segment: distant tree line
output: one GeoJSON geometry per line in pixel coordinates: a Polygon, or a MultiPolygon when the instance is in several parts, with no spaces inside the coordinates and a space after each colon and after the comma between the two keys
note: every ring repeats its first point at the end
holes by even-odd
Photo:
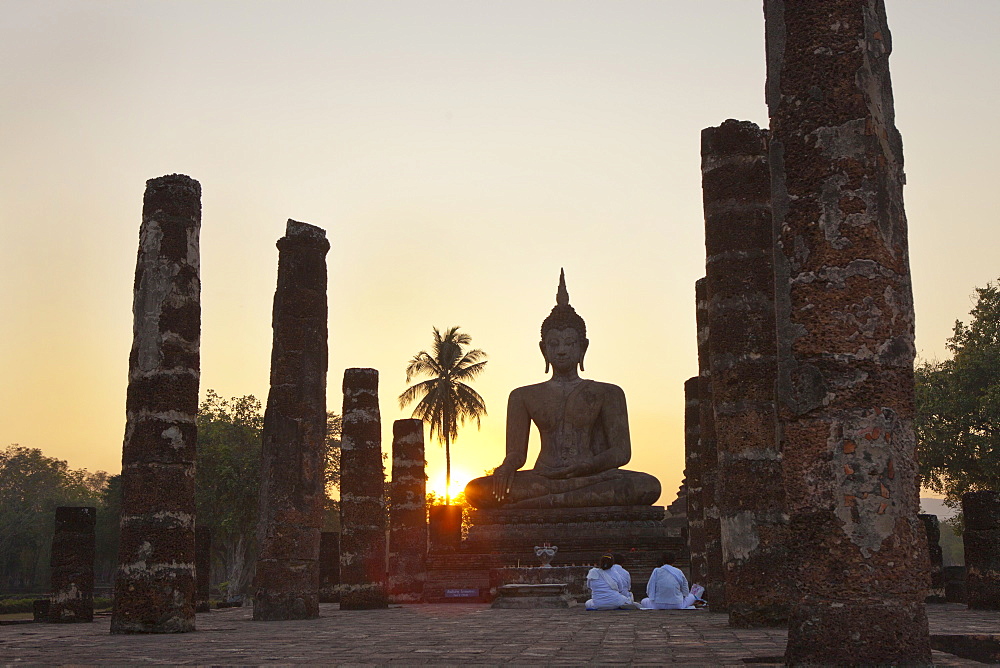
{"type": "MultiPolygon", "coordinates": [[[[95,576],[96,582],[110,584],[116,572],[121,498],[121,476],[70,468],[66,461],[46,456],[41,450],[14,445],[0,452],[0,593],[45,592],[49,585],[49,562],[55,511],[57,506],[93,506],[97,508],[95,576]]],[[[196,472],[196,520],[199,526],[208,526],[212,531],[212,580],[230,599],[239,598],[248,592],[255,566],[263,417],[261,402],[251,395],[226,399],[210,389],[198,410],[198,456],[196,472]]],[[[339,530],[339,506],[334,497],[339,486],[341,417],[332,411],[327,414],[325,483],[327,492],[325,530],[339,530]]]]}

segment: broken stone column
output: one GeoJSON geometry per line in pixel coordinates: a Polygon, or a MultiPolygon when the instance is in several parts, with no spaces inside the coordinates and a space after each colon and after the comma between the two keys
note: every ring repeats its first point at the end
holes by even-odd
{"type": "Polygon", "coordinates": [[[111,624],[111,633],[163,633],[192,631],[195,627],[194,594],[194,483],[200,367],[200,273],[199,240],[201,217],[201,185],[189,177],[175,174],[146,181],[134,290],[133,312],[134,320],[126,406],[127,421],[123,449],[121,525],[118,571],[111,624]]]}
{"type": "Polygon", "coordinates": [[[937,516],[932,514],[918,514],[923,524],[927,539],[927,546],[929,557],[930,579],[930,587],[924,600],[928,603],[946,603],[943,564],[943,552],[940,542],[940,524],[937,516]]]}
{"type": "Polygon", "coordinates": [[[706,278],[696,280],[696,313],[699,373],[698,393],[699,417],[699,439],[698,446],[701,471],[705,568],[705,596],[712,612],[727,612],[727,606],[719,511],[717,502],[718,458],[712,394],[713,389],[709,350],[710,333],[708,319],[709,294],[706,278]]]}
{"type": "Polygon", "coordinates": [[[51,595],[47,618],[51,622],[93,622],[94,604],[93,600],[95,544],[96,507],[57,507],[55,511],[55,529],[53,537],[50,562],[51,570],[51,595]]]}
{"type": "Polygon", "coordinates": [[[774,403],[775,350],[770,190],[770,179],[766,156],[766,132],[752,122],[728,120],[719,127],[706,128],[701,135],[703,190],[705,219],[707,315],[712,400],[718,457],[717,498],[730,625],[737,627],[785,626],[792,601],[791,578],[788,569],[788,526],[774,403]]]}
{"type": "Polygon", "coordinates": [[[686,511],[688,531],[687,535],[690,561],[690,582],[700,584],[706,581],[705,547],[702,476],[699,443],[700,426],[699,397],[699,377],[693,377],[684,382],[685,410],[684,416],[685,460],[686,511]]]}
{"type": "Polygon", "coordinates": [[[195,533],[195,557],[196,591],[195,599],[196,603],[196,612],[206,612],[210,610],[211,540],[211,528],[206,526],[196,526],[195,533]]]}
{"type": "Polygon", "coordinates": [[[325,495],[326,378],[328,355],[326,255],[330,247],[324,229],[288,219],[285,236],[276,242],[279,252],[277,285],[274,297],[272,319],[273,339],[269,393],[264,416],[258,537],[260,549],[256,565],[253,619],[267,621],[317,618],[319,613],[319,550],[325,495]]]}
{"type": "Polygon", "coordinates": [[[339,602],[340,568],[340,532],[322,532],[320,546],[320,564],[319,568],[320,574],[319,597],[320,602],[339,602]]]}
{"type": "Polygon", "coordinates": [[[392,472],[390,507],[390,521],[388,589],[389,601],[396,603],[414,603],[422,601],[428,541],[423,423],[420,419],[400,419],[393,423],[392,472]]]}
{"type": "Polygon", "coordinates": [[[382,460],[380,415],[378,401],[378,370],[366,368],[352,368],[345,371],[343,385],[343,422],[341,468],[341,610],[377,609],[389,606],[386,591],[386,517],[384,493],[385,474],[382,460]]]}
{"type": "Polygon", "coordinates": [[[930,651],[924,598],[928,572],[926,542],[918,517],[918,485],[914,451],[913,311],[902,187],[904,178],[901,138],[896,129],[888,65],[891,43],[882,0],[857,0],[816,3],[766,0],[767,100],[770,116],[769,155],[774,223],[778,378],[776,385],[786,491],[799,599],[791,614],[785,660],[791,664],[867,664],[930,663],[930,651]]]}
{"type": "Polygon", "coordinates": [[[962,505],[965,525],[963,536],[966,570],[966,601],[970,609],[1000,610],[1000,492],[989,490],[962,494],[962,505]]]}

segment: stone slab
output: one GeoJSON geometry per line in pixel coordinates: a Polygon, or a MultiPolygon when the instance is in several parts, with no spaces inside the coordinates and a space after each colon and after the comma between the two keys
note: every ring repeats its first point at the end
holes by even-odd
{"type": "MultiPolygon", "coordinates": [[[[0,627],[0,664],[51,665],[133,665],[141,664],[208,665],[313,664],[346,665],[510,664],[529,665],[657,665],[671,663],[693,665],[744,665],[747,658],[760,665],[761,659],[782,656],[787,632],[780,629],[729,629],[726,616],[702,611],[634,611],[588,612],[581,605],[570,609],[494,610],[487,604],[392,606],[386,610],[339,611],[335,604],[321,604],[319,619],[290,622],[250,622],[251,608],[227,608],[198,616],[198,632],[180,635],[110,636],[108,616],[98,616],[93,623],[66,625],[30,624],[0,627]]],[[[990,634],[1000,626],[1000,613],[965,610],[965,605],[947,604],[928,608],[931,629],[933,634],[990,634]]],[[[935,651],[932,660],[938,666],[976,666],[978,662],[935,651]]]]}

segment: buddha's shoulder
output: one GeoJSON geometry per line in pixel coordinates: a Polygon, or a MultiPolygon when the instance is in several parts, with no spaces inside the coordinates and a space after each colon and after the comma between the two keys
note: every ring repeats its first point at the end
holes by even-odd
{"type": "MultiPolygon", "coordinates": [[[[614,384],[588,379],[584,379],[578,389],[593,393],[620,396],[624,396],[624,392],[621,387],[614,384]]],[[[510,398],[521,397],[527,397],[540,394],[548,394],[557,389],[557,385],[550,380],[538,383],[515,388],[510,394],[510,398]]]]}

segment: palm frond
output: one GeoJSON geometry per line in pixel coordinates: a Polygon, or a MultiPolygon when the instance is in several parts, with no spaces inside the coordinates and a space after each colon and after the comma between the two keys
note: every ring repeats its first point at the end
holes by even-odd
{"type": "Polygon", "coordinates": [[[454,381],[459,382],[474,379],[483,371],[487,362],[485,360],[471,365],[457,368],[452,372],[451,376],[454,381]]]}

